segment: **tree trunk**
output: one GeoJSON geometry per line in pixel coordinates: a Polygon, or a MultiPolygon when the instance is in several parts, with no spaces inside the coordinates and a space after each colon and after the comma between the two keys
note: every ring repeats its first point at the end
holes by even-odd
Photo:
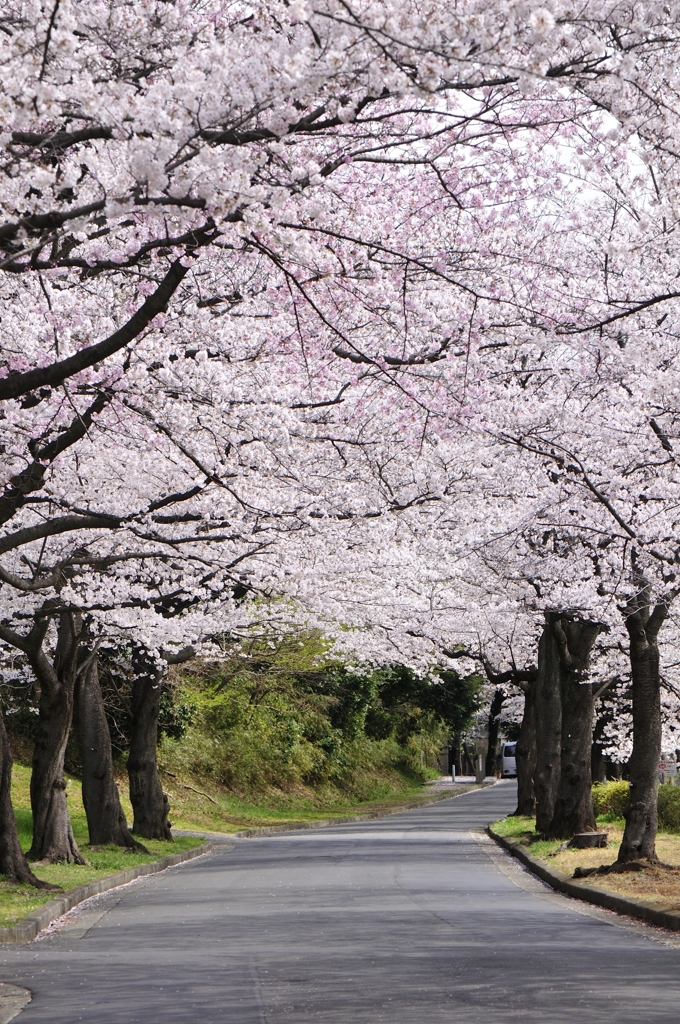
{"type": "Polygon", "coordinates": [[[452,767],[455,768],[456,775],[459,776],[463,774],[461,754],[461,733],[456,733],[453,738],[452,759],[452,767]]]}
{"type": "Polygon", "coordinates": [[[553,613],[546,613],[544,626],[539,645],[535,706],[537,756],[534,780],[536,801],[536,830],[542,834],[548,833],[553,816],[559,780],[561,736],[561,668],[559,644],[552,627],[558,617],[553,613]]]}
{"type": "Polygon", "coordinates": [[[591,773],[593,784],[606,782],[606,772],[607,768],[605,756],[601,745],[595,742],[592,746],[591,755],[591,773]]]}
{"type": "Polygon", "coordinates": [[[515,754],[516,758],[518,794],[518,804],[514,815],[534,817],[536,809],[536,803],[534,787],[534,778],[536,766],[537,752],[535,705],[536,680],[526,683],[524,712],[515,754]]]}
{"type": "Polygon", "coordinates": [[[626,627],[629,635],[633,704],[633,749],[628,767],[630,787],[628,803],[625,813],[626,825],[617,860],[620,864],[643,859],[658,864],[655,841],[658,824],[658,765],[661,754],[661,724],[658,634],[668,612],[667,606],[658,604],[650,615],[648,607],[639,608],[626,616],[626,627]]]}
{"type": "Polygon", "coordinates": [[[132,721],[130,750],[128,760],[128,772],[130,788],[130,797],[134,813],[133,832],[145,838],[171,840],[172,836],[168,819],[169,807],[168,798],[163,791],[157,768],[158,720],[163,673],[156,666],[145,652],[138,652],[135,659],[138,672],[132,684],[132,721]]]}
{"type": "Polygon", "coordinates": [[[7,876],[10,881],[17,883],[27,883],[40,888],[57,888],[38,879],[31,871],[20,845],[15,817],[11,801],[11,779],[12,761],[3,718],[0,715],[0,873],[7,876]]]}
{"type": "Polygon", "coordinates": [[[72,720],[78,644],[82,627],[76,617],[63,612],[59,618],[57,651],[54,666],[50,665],[41,647],[29,655],[40,686],[38,727],[36,731],[30,792],[33,817],[33,842],[27,856],[29,860],[86,864],[74,839],[67,807],[66,784],[63,776],[65,752],[72,720]]]}
{"type": "Polygon", "coordinates": [[[498,717],[501,713],[506,694],[505,690],[501,687],[497,687],[494,692],[490,707],[488,725],[488,739],[485,771],[488,778],[495,774],[497,767],[497,751],[499,731],[499,724],[498,717]]]}
{"type": "Polygon", "coordinates": [[[605,721],[601,712],[595,722],[591,752],[591,774],[593,783],[602,783],[606,781],[607,765],[602,743],[605,721]]]}
{"type": "Polygon", "coordinates": [[[119,793],[114,777],[111,741],[99,679],[97,656],[92,654],[87,666],[80,676],[77,686],[76,711],[79,744],[82,762],[82,792],[91,845],[106,845],[111,844],[131,849],[139,849],[140,845],[130,834],[120,802],[119,793]]]}
{"type": "Polygon", "coordinates": [[[596,830],[592,799],[591,752],[595,700],[592,686],[582,681],[589,668],[591,652],[601,628],[600,624],[563,617],[552,624],[560,649],[562,722],[561,733],[560,771],[554,811],[549,833],[553,838],[570,838],[575,834],[596,830]]]}
{"type": "Polygon", "coordinates": [[[601,629],[598,623],[580,620],[566,614],[546,613],[546,622],[539,646],[539,667],[537,685],[537,738],[538,752],[536,778],[537,802],[536,829],[543,835],[567,838],[579,831],[587,831],[595,828],[592,804],[590,762],[594,703],[592,687],[581,682],[588,669],[593,646],[601,629]]]}
{"type": "Polygon", "coordinates": [[[582,684],[569,673],[563,684],[562,699],[562,736],[560,777],[553,818],[549,831],[552,838],[568,839],[579,833],[594,831],[596,827],[592,801],[591,751],[594,708],[593,686],[582,684]]]}

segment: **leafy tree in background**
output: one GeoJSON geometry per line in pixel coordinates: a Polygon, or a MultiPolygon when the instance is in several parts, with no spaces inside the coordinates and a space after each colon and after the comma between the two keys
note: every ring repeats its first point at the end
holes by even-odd
{"type": "Polygon", "coordinates": [[[367,713],[366,724],[367,735],[380,739],[394,734],[402,745],[408,738],[422,728],[424,720],[434,720],[446,726],[451,734],[463,731],[479,706],[479,692],[483,678],[477,674],[462,676],[453,670],[440,670],[432,677],[424,676],[403,665],[394,665],[378,671],[375,698],[367,713]]]}

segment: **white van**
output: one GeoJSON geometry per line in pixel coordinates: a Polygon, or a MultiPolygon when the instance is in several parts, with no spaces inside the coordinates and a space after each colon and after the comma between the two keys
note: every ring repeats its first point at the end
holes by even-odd
{"type": "Polygon", "coordinates": [[[501,753],[501,778],[517,777],[515,752],[516,750],[516,743],[503,743],[501,753]]]}

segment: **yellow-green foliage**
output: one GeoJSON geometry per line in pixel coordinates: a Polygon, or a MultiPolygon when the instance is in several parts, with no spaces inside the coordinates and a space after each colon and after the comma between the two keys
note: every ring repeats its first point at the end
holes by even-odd
{"type": "Polygon", "coordinates": [[[622,818],[628,797],[629,786],[627,781],[611,781],[609,782],[595,784],[592,791],[594,812],[596,817],[608,817],[612,820],[622,818]]]}
{"type": "Polygon", "coordinates": [[[449,732],[439,719],[425,711],[413,708],[414,729],[402,739],[392,725],[383,736],[366,735],[366,716],[383,681],[380,674],[352,670],[332,659],[325,639],[313,632],[240,644],[223,663],[195,663],[192,674],[177,674],[177,698],[192,709],[193,720],[180,740],[164,736],[159,752],[163,768],[224,787],[242,798],[260,803],[265,794],[269,803],[277,791],[279,803],[285,803],[288,795],[298,799],[304,791],[315,791],[326,806],[383,799],[423,781],[437,770],[440,749],[449,732]]]}
{"type": "MultiPolygon", "coordinates": [[[[596,817],[602,817],[606,820],[612,821],[623,817],[629,792],[629,785],[626,781],[597,784],[593,786],[593,803],[596,817]]],[[[659,787],[658,801],[659,829],[665,832],[680,832],[680,787],[666,784],[659,787]]]]}
{"type": "Polygon", "coordinates": [[[673,833],[680,832],[680,787],[673,785],[666,784],[659,787],[658,801],[659,821],[659,827],[664,831],[673,833]]]}

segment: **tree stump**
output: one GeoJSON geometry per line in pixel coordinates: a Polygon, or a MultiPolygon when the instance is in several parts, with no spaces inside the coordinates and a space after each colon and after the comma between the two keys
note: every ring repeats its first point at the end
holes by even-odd
{"type": "Polygon", "coordinates": [[[607,846],[608,836],[607,832],[589,832],[577,834],[568,842],[568,847],[581,849],[594,848],[603,848],[607,846]]]}

